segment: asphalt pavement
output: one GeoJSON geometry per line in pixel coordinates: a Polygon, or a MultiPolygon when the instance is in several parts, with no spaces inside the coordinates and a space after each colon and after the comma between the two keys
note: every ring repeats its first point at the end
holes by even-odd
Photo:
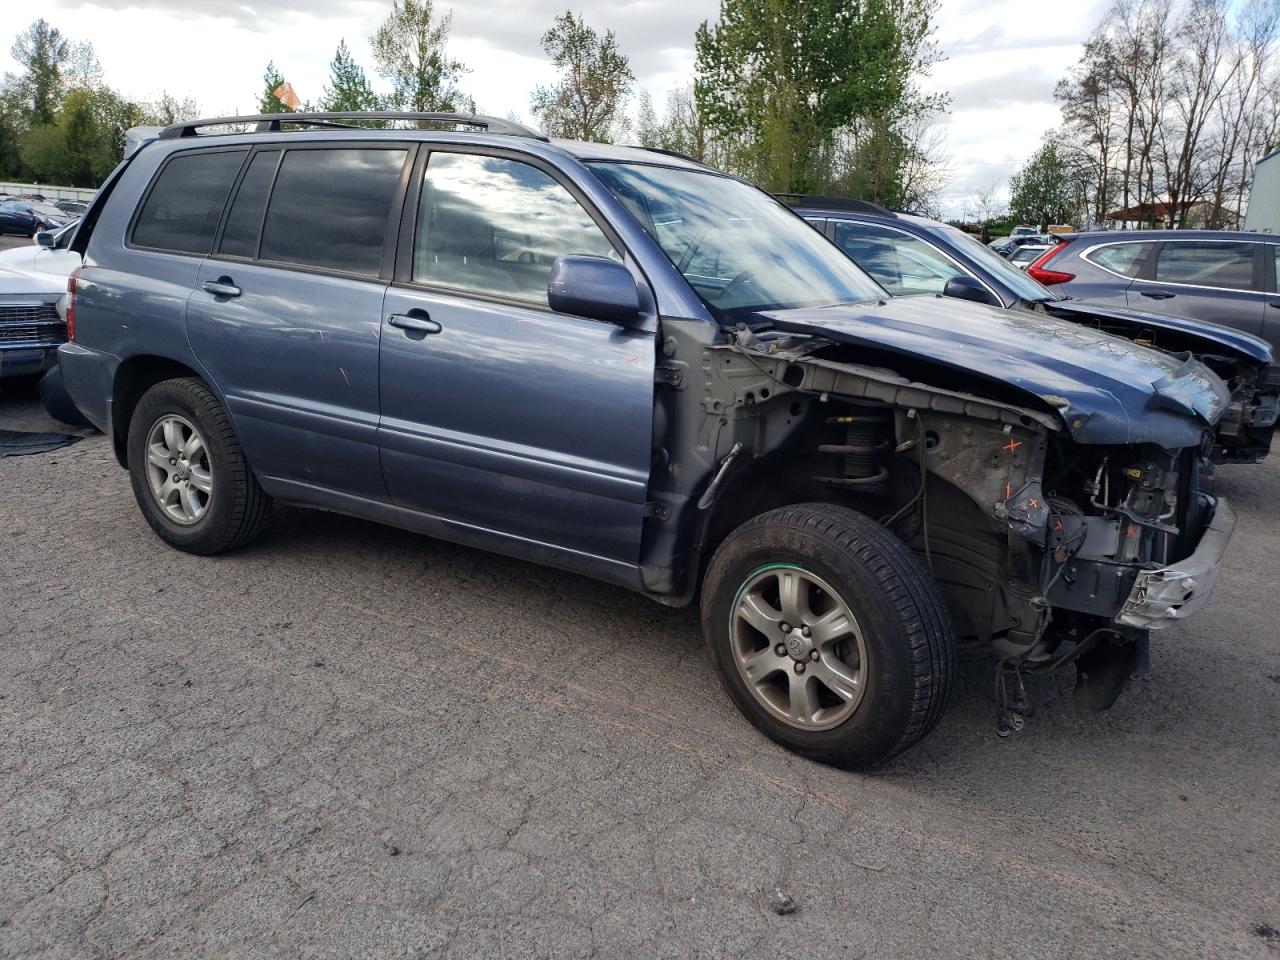
{"type": "MultiPolygon", "coordinates": [[[[696,617],[606,585],[335,515],[277,507],[265,537],[242,551],[209,560],[174,552],[149,533],[105,438],[95,434],[52,454],[0,459],[0,957],[375,957],[1161,958],[1280,958],[1280,653],[1277,648],[1280,463],[1221,469],[1216,485],[1242,515],[1216,595],[1204,613],[1154,639],[1154,673],[1100,717],[1074,711],[1070,673],[1030,683],[1037,713],[1020,734],[999,739],[990,695],[992,664],[971,662],[937,731],[883,772],[861,776],[802,761],[762,737],[732,708],[703,653],[696,617]]],[[[29,395],[0,397],[0,429],[55,429],[29,395]]]]}

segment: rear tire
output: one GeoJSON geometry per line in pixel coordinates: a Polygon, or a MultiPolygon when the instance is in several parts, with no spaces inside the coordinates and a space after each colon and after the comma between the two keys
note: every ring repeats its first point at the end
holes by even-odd
{"type": "Polygon", "coordinates": [[[956,673],[956,647],[950,619],[938,587],[904,543],[871,519],[844,507],[819,503],[780,508],[752,519],[733,532],[715,553],[705,577],[701,612],[706,645],[730,696],[758,729],[798,754],[846,768],[865,768],[885,762],[925,736],[939,721],[956,673]]]}
{"type": "Polygon", "coordinates": [[[249,468],[225,411],[205,384],[191,377],[157,383],[142,396],[132,414],[127,442],[128,463],[134,495],[145,518],[159,537],[178,549],[195,554],[215,554],[241,546],[257,536],[263,525],[269,501],[249,468]]]}

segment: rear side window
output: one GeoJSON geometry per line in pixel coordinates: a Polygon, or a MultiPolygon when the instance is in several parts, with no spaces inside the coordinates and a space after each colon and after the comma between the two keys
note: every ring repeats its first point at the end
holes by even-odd
{"type": "Polygon", "coordinates": [[[1137,276],[1150,251],[1154,247],[1154,242],[1135,242],[1108,245],[1098,248],[1089,254],[1087,259],[1112,272],[1130,278],[1137,276]]]}
{"type": "Polygon", "coordinates": [[[968,274],[927,243],[900,231],[860,222],[837,221],[835,236],[837,245],[852,259],[892,294],[903,295],[926,293],[940,293],[948,280],[968,274]]]}
{"type": "Polygon", "coordinates": [[[230,210],[218,251],[225,255],[256,258],[259,232],[269,193],[280,155],[280,150],[258,152],[252,159],[238,189],[230,210]]]}
{"type": "Polygon", "coordinates": [[[401,171],[408,152],[402,149],[336,148],[332,149],[296,149],[287,151],[280,165],[263,225],[259,257],[264,260],[303,265],[369,276],[379,275],[391,207],[397,197],[401,171]]]}
{"type": "Polygon", "coordinates": [[[232,184],[248,151],[196,152],[175,156],[165,164],[144,203],[133,230],[132,243],[139,246],[176,252],[206,255],[210,252],[215,231],[232,184]]]}
{"type": "Polygon", "coordinates": [[[1158,281],[1243,290],[1253,289],[1254,244],[1246,242],[1196,241],[1165,242],[1158,255],[1154,277],[1158,281]]]}

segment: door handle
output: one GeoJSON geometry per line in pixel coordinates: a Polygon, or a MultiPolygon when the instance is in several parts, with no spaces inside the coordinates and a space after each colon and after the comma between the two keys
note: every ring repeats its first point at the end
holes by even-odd
{"type": "Polygon", "coordinates": [[[240,296],[242,292],[229,276],[222,276],[215,280],[206,281],[201,285],[204,291],[218,297],[232,298],[240,296]]]}
{"type": "Polygon", "coordinates": [[[1142,296],[1159,300],[1170,299],[1176,295],[1172,292],[1161,290],[1145,291],[1140,291],[1142,296]]]}
{"type": "Polygon", "coordinates": [[[414,333],[424,335],[442,333],[442,325],[438,322],[430,319],[426,313],[421,311],[413,311],[405,314],[391,314],[386,321],[392,326],[404,330],[409,333],[414,333]]]}
{"type": "Polygon", "coordinates": [[[1269,303],[1270,308],[1280,309],[1280,301],[1274,301],[1269,303]]]}

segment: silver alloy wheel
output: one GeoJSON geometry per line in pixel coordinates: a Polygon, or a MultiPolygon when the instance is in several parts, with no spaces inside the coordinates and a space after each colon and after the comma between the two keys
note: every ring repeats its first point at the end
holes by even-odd
{"type": "Polygon", "coordinates": [[[753,571],[739,591],[731,612],[730,635],[733,659],[751,694],[772,714],[800,730],[824,730],[840,725],[855,712],[865,693],[868,664],[865,640],[857,621],[835,590],[821,578],[793,564],[773,564],[753,571]]]}
{"type": "Polygon", "coordinates": [[[207,512],[213,496],[214,482],[207,447],[201,434],[187,419],[175,414],[166,414],[155,422],[148,434],[146,446],[148,479],[150,488],[157,502],[171,520],[182,525],[190,525],[199,521],[207,512]]]}

